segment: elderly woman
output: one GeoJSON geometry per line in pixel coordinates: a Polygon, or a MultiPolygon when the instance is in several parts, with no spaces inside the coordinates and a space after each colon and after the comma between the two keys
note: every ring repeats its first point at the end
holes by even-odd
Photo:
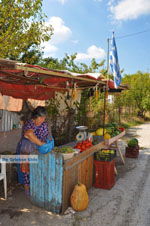
{"type": "MultiPolygon", "coordinates": [[[[36,147],[42,146],[46,143],[48,139],[52,140],[52,137],[48,130],[48,125],[46,121],[45,123],[46,115],[46,111],[44,107],[39,106],[32,112],[32,116],[31,119],[26,122],[23,127],[22,132],[22,136],[20,141],[18,144],[16,153],[19,154],[26,154],[26,155],[30,154],[38,148],[36,147]]],[[[23,179],[23,183],[25,188],[25,191],[28,196],[29,192],[29,183],[30,185],[29,176],[29,164],[27,163],[21,163],[19,167],[18,168],[18,173],[22,172],[23,179]]]]}

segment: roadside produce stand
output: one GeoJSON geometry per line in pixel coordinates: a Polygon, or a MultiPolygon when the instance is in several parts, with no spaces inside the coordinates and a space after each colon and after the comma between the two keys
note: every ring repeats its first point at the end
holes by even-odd
{"type": "Polygon", "coordinates": [[[30,174],[31,180],[30,184],[31,194],[31,199],[33,203],[50,211],[57,213],[63,213],[70,205],[70,197],[72,192],[75,185],[79,182],[83,183],[87,189],[91,188],[94,182],[94,163],[93,165],[94,157],[94,153],[99,150],[108,147],[108,145],[112,144],[125,135],[125,131],[116,136],[106,142],[106,144],[104,140],[98,144],[91,147],[83,152],[76,155],[72,158],[68,160],[64,161],[62,155],[54,152],[44,155],[39,155],[39,159],[38,164],[30,164],[30,174]]]}
{"type": "MultiPolygon", "coordinates": [[[[70,196],[75,185],[79,182],[84,183],[88,190],[92,187],[94,178],[93,175],[94,170],[93,165],[94,157],[94,153],[99,150],[107,147],[116,142],[120,138],[125,135],[125,131],[105,142],[103,141],[87,149],[83,152],[75,155],[70,159],[65,161],[62,154],[53,151],[47,154],[38,154],[38,164],[30,164],[30,193],[31,201],[36,205],[44,208],[55,213],[64,213],[64,212],[70,204],[70,196]]],[[[55,92],[66,92],[68,88],[67,82],[70,82],[69,89],[73,88],[75,82],[78,88],[82,89],[93,86],[98,85],[103,89],[103,86],[106,86],[106,82],[104,82],[100,79],[96,79],[88,75],[82,75],[74,76],[70,73],[64,71],[50,70],[36,66],[26,64],[22,64],[17,62],[1,59],[0,62],[0,92],[4,95],[12,96],[15,98],[21,98],[25,100],[31,98],[41,100],[47,100],[55,96],[55,92]]]]}

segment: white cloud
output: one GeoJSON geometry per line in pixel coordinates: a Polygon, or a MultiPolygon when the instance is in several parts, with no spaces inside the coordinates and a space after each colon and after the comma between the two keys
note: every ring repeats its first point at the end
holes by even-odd
{"type": "Polygon", "coordinates": [[[105,53],[104,49],[103,49],[100,47],[98,47],[94,45],[93,45],[88,48],[86,53],[78,53],[76,59],[79,60],[88,59],[97,58],[95,59],[103,58],[105,57],[105,53]]]}
{"type": "Polygon", "coordinates": [[[43,50],[44,52],[44,57],[55,57],[55,55],[58,50],[58,48],[54,45],[53,45],[49,42],[44,42],[41,46],[45,49],[43,50]]]}
{"type": "Polygon", "coordinates": [[[51,24],[53,28],[53,33],[51,40],[47,42],[43,43],[42,47],[44,47],[44,56],[55,56],[55,54],[58,50],[57,44],[58,46],[61,43],[65,42],[71,38],[72,32],[70,28],[66,26],[62,18],[58,17],[51,17],[47,23],[45,24],[47,25],[51,24]]]}
{"type": "Polygon", "coordinates": [[[136,19],[140,16],[143,15],[150,14],[150,0],[122,0],[118,2],[119,1],[110,0],[109,3],[109,8],[115,20],[121,21],[121,20],[123,21],[131,19],[136,19]]]}
{"type": "Polygon", "coordinates": [[[63,4],[67,2],[69,0],[57,0],[62,4],[63,4]]]}
{"type": "Polygon", "coordinates": [[[56,44],[63,42],[67,40],[71,37],[72,33],[71,29],[65,25],[63,19],[59,17],[55,17],[55,15],[53,18],[52,16],[48,22],[48,24],[51,24],[54,30],[53,33],[54,31],[53,37],[52,35],[51,43],[56,44]]]}

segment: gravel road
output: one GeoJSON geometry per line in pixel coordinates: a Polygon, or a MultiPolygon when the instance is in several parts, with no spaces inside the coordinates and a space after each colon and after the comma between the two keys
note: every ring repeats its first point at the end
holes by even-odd
{"type": "Polygon", "coordinates": [[[124,166],[121,162],[119,156],[118,158],[116,167],[118,172],[117,180],[115,186],[110,190],[97,189],[93,188],[89,191],[90,203],[86,211],[75,213],[68,213],[62,216],[56,215],[32,205],[24,196],[23,191],[14,191],[12,196],[6,202],[0,199],[0,226],[28,226],[32,225],[41,226],[79,226],[150,226],[150,122],[142,125],[130,129],[124,139],[119,141],[123,154],[125,150],[125,141],[131,136],[138,138],[140,145],[140,154],[138,159],[131,159],[127,158],[124,166]]]}

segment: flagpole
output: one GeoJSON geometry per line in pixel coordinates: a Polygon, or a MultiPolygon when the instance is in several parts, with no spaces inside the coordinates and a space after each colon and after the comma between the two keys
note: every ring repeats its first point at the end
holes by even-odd
{"type": "Polygon", "coordinates": [[[103,123],[103,134],[104,136],[104,131],[106,120],[106,108],[107,96],[109,87],[108,86],[109,76],[108,71],[109,73],[109,43],[110,39],[108,37],[107,42],[107,75],[106,73],[107,77],[106,75],[107,82],[106,83],[106,87],[104,87],[104,108],[103,123]]]}
{"type": "Polygon", "coordinates": [[[109,45],[110,39],[108,37],[107,42],[107,76],[109,79],[108,71],[109,73],[109,45]]]}

